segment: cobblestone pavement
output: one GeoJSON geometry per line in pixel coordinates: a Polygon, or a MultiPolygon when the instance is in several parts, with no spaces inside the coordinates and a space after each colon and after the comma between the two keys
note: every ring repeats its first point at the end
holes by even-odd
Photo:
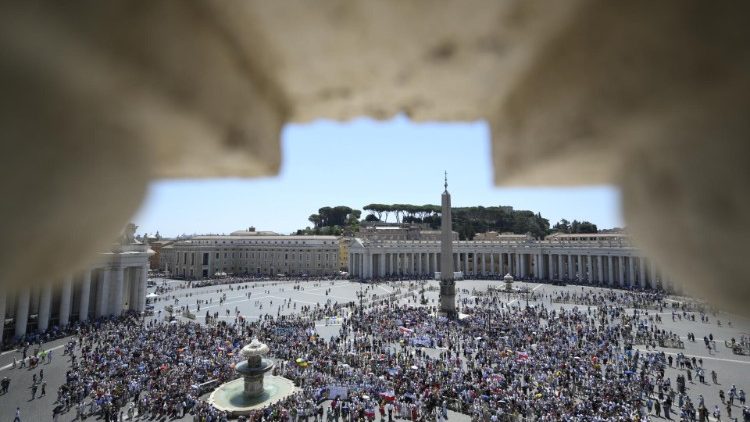
{"type": "MultiPolygon", "coordinates": [[[[331,303],[359,302],[360,291],[366,296],[363,300],[371,300],[374,293],[380,296],[394,292],[394,286],[382,284],[372,286],[343,280],[299,283],[299,291],[293,281],[245,283],[230,285],[188,289],[178,288],[183,282],[170,280],[168,284],[176,289],[164,295],[155,304],[155,318],[165,318],[164,305],[175,305],[174,296],[179,300],[178,307],[187,304],[197,316],[196,321],[202,323],[206,312],[219,312],[220,318],[233,322],[236,307],[244,317],[254,319],[266,314],[290,314],[300,311],[301,306],[331,303]],[[294,300],[289,307],[278,308],[286,298],[294,300]],[[196,300],[212,301],[197,310],[196,300]],[[226,302],[219,306],[219,300],[226,293],[226,302]],[[249,286],[238,290],[239,286],[249,286]]],[[[734,384],[750,393],[750,356],[735,355],[723,345],[725,339],[750,335],[750,320],[720,313],[705,323],[680,320],[672,321],[671,312],[665,309],[662,314],[663,322],[659,327],[679,334],[685,342],[685,349],[656,348],[668,354],[684,353],[688,356],[703,359],[707,383],[701,384],[694,376],[693,383],[687,383],[688,394],[695,400],[702,393],[710,410],[718,403],[722,411],[722,419],[727,420],[725,406],[721,405],[718,394],[720,389],[727,391],[734,384]],[[709,353],[701,340],[711,332],[716,340],[717,351],[709,353]],[[712,369],[718,373],[718,384],[712,384],[710,374],[712,369]],[[697,342],[687,342],[687,332],[695,333],[697,342]],[[717,320],[721,320],[722,325],[718,327],[717,320]]],[[[9,351],[0,355],[0,377],[9,377],[11,381],[9,392],[0,396],[0,422],[13,421],[16,407],[20,407],[23,421],[51,421],[57,389],[62,383],[69,365],[69,358],[63,355],[62,346],[66,340],[62,339],[43,345],[44,350],[54,350],[52,363],[44,363],[34,370],[11,368],[13,356],[20,360],[21,352],[9,351]],[[31,387],[33,374],[39,375],[40,368],[44,370],[44,379],[47,384],[47,395],[39,398],[40,388],[35,399],[31,399],[31,387]]],[[[573,308],[573,304],[552,304],[548,296],[560,292],[579,292],[596,288],[576,286],[554,286],[546,284],[516,282],[516,286],[527,286],[542,297],[536,302],[552,308],[573,308]]],[[[502,286],[501,281],[468,280],[457,282],[457,300],[459,304],[465,299],[472,300],[474,291],[483,291],[489,286],[502,286]]],[[[338,334],[339,324],[334,321],[317,321],[317,331],[326,338],[338,334]]],[[[436,306],[438,297],[437,282],[427,280],[425,296],[429,306],[436,306]]],[[[417,288],[410,295],[397,299],[401,303],[420,306],[417,299],[419,292],[417,288]]],[[[507,304],[525,303],[523,297],[503,298],[507,304]]],[[[450,421],[470,420],[469,416],[451,413],[450,421]]],[[[72,410],[61,417],[60,421],[72,421],[75,414],[72,410]]],[[[673,379],[682,371],[670,367],[666,374],[673,379]]],[[[741,408],[734,406],[733,417],[741,417],[741,408]]],[[[428,350],[431,355],[438,355],[439,349],[428,350]]],[[[193,420],[188,416],[182,420],[193,420]]]]}

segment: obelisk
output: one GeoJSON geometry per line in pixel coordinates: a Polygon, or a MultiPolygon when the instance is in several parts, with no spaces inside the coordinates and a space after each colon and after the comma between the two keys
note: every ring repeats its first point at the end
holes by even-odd
{"type": "Polygon", "coordinates": [[[452,226],[451,203],[451,198],[447,188],[447,171],[445,174],[445,189],[442,195],[441,237],[440,278],[440,313],[450,318],[456,317],[454,268],[452,245],[453,237],[452,226]]]}

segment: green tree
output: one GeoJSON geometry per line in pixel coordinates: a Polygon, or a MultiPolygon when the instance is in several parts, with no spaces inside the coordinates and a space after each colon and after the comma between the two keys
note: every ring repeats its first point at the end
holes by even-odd
{"type": "Polygon", "coordinates": [[[558,223],[553,226],[553,230],[563,233],[570,233],[571,231],[571,227],[569,221],[565,219],[561,219],[558,223]]]}
{"type": "Polygon", "coordinates": [[[313,227],[316,228],[320,227],[322,220],[320,215],[318,214],[313,214],[308,217],[308,222],[309,220],[312,224],[313,222],[313,227]]]}

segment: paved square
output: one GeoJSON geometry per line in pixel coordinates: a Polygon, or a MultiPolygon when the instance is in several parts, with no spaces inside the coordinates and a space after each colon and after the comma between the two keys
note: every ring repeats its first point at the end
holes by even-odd
{"type": "MultiPolygon", "coordinates": [[[[183,280],[157,280],[159,295],[154,304],[154,316],[147,319],[155,323],[167,319],[166,307],[171,306],[178,321],[189,321],[180,310],[185,307],[195,315],[194,323],[206,324],[206,313],[230,324],[238,322],[238,316],[250,323],[271,317],[298,315],[318,307],[365,303],[367,316],[364,322],[386,325],[393,323],[386,304],[416,307],[436,307],[438,298],[437,281],[404,281],[373,284],[362,284],[345,280],[323,281],[259,281],[188,288],[183,280]],[[426,304],[421,304],[423,288],[426,304]]],[[[672,358],[679,353],[702,360],[706,383],[699,383],[696,376],[686,383],[687,394],[697,406],[700,394],[704,397],[706,406],[711,412],[717,404],[725,421],[727,416],[726,405],[721,403],[718,390],[723,390],[727,397],[733,384],[738,391],[750,387],[750,356],[734,355],[723,343],[733,338],[737,341],[750,333],[750,321],[734,316],[707,313],[708,322],[701,322],[701,314],[695,312],[695,321],[676,317],[673,322],[671,308],[640,310],[639,321],[648,329],[658,328],[679,337],[684,343],[684,349],[656,347],[672,358]],[[702,339],[710,335],[715,339],[716,350],[709,352],[702,339]],[[718,373],[717,384],[712,383],[711,371],[718,373]],[[688,333],[693,333],[697,341],[688,341],[688,333]],[[652,321],[658,315],[662,321],[652,321]]],[[[13,356],[20,360],[21,352],[11,351],[0,354],[0,373],[11,380],[9,392],[0,397],[0,420],[13,420],[16,407],[20,407],[22,420],[44,421],[52,419],[58,389],[65,381],[65,372],[71,366],[69,357],[63,355],[64,339],[43,345],[42,350],[52,350],[52,362],[43,364],[34,370],[12,368],[13,356]],[[32,377],[39,374],[41,368],[44,372],[46,396],[39,397],[41,385],[35,399],[31,399],[32,377]]],[[[457,302],[460,310],[474,314],[463,324],[474,324],[475,331],[493,323],[482,319],[481,309],[490,310],[500,316],[505,312],[519,312],[526,304],[527,295],[499,293],[493,304],[485,293],[489,286],[500,290],[504,285],[501,281],[467,280],[457,282],[457,302]]],[[[369,341],[371,345],[358,344],[359,350],[367,350],[379,336],[384,336],[386,350],[396,353],[407,351],[412,354],[417,350],[387,336],[384,328],[370,329],[356,325],[357,317],[350,308],[342,308],[324,318],[315,318],[314,327],[321,342],[341,336],[343,327],[348,328],[346,341],[336,343],[341,350],[355,347],[356,342],[369,341]]],[[[546,284],[515,282],[514,286],[529,288],[529,305],[550,313],[577,309],[590,317],[597,307],[583,304],[557,303],[567,295],[614,295],[625,301],[624,291],[576,286],[554,286],[546,284]]],[[[445,337],[438,331],[426,329],[415,323],[402,329],[425,337],[453,343],[451,356],[460,358],[460,368],[465,371],[477,368],[473,362],[488,358],[477,347],[478,343],[462,338],[460,332],[447,329],[445,337]]],[[[447,348],[437,344],[424,344],[431,347],[419,347],[420,352],[434,360],[425,362],[416,355],[415,364],[435,365],[438,357],[446,358],[447,348]]],[[[677,376],[688,372],[677,368],[676,364],[664,368],[664,378],[671,379],[671,386],[675,389],[677,376]]],[[[288,356],[292,352],[279,343],[272,345],[271,357],[288,356]]],[[[610,327],[622,317],[633,317],[633,310],[629,308],[609,320],[610,327]]],[[[731,416],[743,419],[739,401],[735,398],[731,416]]],[[[470,414],[463,415],[450,411],[449,420],[471,420],[470,414]]],[[[74,410],[60,416],[61,421],[74,420],[74,410]]],[[[501,327],[510,337],[516,327],[501,327]]],[[[650,353],[643,344],[634,346],[645,354],[650,353]]],[[[549,316],[539,327],[549,326],[552,320],[549,316]]],[[[492,372],[496,364],[489,364],[483,371],[492,372]]],[[[624,362],[617,362],[614,370],[619,371],[624,362]]],[[[548,379],[546,383],[558,385],[560,381],[548,379]]],[[[539,358],[529,349],[531,358],[539,358]]],[[[185,421],[193,418],[186,414],[185,421]]]]}

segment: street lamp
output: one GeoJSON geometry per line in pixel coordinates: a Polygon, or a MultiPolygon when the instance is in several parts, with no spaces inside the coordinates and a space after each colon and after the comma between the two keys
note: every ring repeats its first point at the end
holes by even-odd
{"type": "Polygon", "coordinates": [[[529,305],[529,298],[530,288],[529,290],[527,286],[527,288],[525,293],[526,299],[526,306],[528,309],[529,305]]]}
{"type": "Polygon", "coordinates": [[[365,295],[363,291],[361,286],[360,285],[360,290],[357,294],[357,295],[359,298],[360,304],[359,308],[360,312],[360,316],[364,315],[363,314],[363,299],[365,295]]]}

